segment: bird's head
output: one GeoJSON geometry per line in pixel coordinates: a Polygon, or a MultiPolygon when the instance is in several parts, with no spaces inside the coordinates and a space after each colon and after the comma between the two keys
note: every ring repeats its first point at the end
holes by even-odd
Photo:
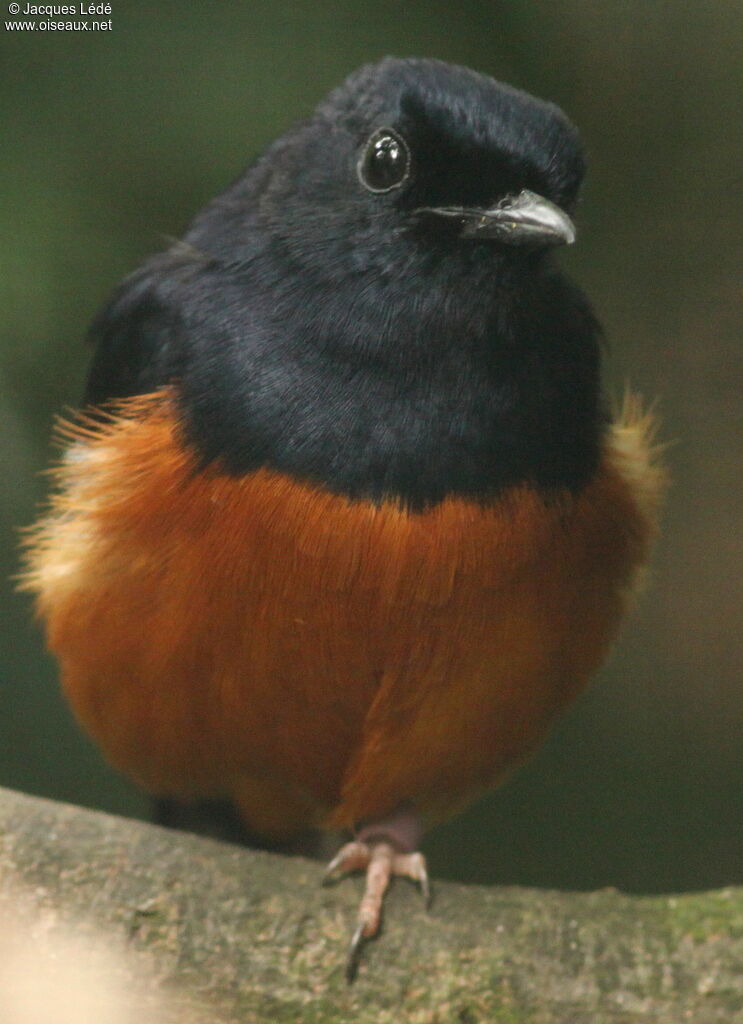
{"type": "Polygon", "coordinates": [[[370,271],[394,276],[426,261],[465,265],[508,263],[575,240],[571,217],[585,165],[576,130],[558,108],[473,71],[434,60],[389,58],[356,71],[320,105],[311,119],[276,142],[256,170],[260,180],[259,219],[281,238],[296,262],[321,267],[331,278],[370,271]]]}

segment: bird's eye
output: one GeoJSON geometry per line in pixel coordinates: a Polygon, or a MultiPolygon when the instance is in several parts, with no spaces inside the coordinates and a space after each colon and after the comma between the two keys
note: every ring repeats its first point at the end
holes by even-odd
{"type": "Polygon", "coordinates": [[[404,139],[390,128],[380,128],[372,134],[365,146],[357,166],[358,175],[361,182],[369,191],[376,193],[384,193],[401,186],[410,174],[410,152],[404,139]]]}

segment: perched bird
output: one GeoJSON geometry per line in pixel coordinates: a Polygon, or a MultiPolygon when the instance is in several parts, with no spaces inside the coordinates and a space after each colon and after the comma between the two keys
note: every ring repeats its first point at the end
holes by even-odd
{"type": "Polygon", "coordinates": [[[330,874],[365,869],[368,881],[352,943],[351,971],[363,941],[378,931],[383,894],[392,874],[407,875],[428,889],[421,833],[497,783],[540,742],[553,719],[580,690],[605,656],[649,552],[664,477],[653,452],[651,423],[632,399],[613,422],[599,392],[599,328],[585,296],[554,266],[553,248],[574,241],[573,213],[585,165],[577,132],[559,108],[477,73],[434,60],[388,58],[354,72],[307,120],[280,138],[233,184],[199,213],[184,237],[126,279],[93,324],[95,354],[81,416],[60,428],[66,443],[50,508],[28,538],[26,587],[34,592],[71,706],[111,763],[155,794],[186,799],[227,796],[253,831],[281,838],[311,827],[347,830],[354,836],[331,863],[330,874]]]}

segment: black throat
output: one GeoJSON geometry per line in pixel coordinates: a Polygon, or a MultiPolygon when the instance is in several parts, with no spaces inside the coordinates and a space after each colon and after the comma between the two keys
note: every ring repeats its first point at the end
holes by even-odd
{"type": "Polygon", "coordinates": [[[601,433],[598,326],[583,295],[539,255],[525,255],[494,272],[490,261],[451,262],[443,251],[393,273],[340,274],[338,280],[291,265],[280,240],[252,232],[251,253],[236,266],[180,246],[152,260],[126,282],[93,326],[98,347],[85,398],[93,405],[175,383],[188,439],[203,460],[237,476],[265,466],[310,481],[353,499],[396,500],[416,511],[452,495],[488,500],[515,484],[530,483],[546,490],[579,490],[596,469],[601,433]]]}
{"type": "Polygon", "coordinates": [[[280,246],[274,241],[245,267],[203,271],[182,308],[187,346],[179,390],[190,440],[206,462],[219,462],[230,474],[243,474],[263,466],[315,482],[352,499],[395,500],[417,511],[454,494],[485,500],[516,484],[530,483],[546,490],[579,489],[595,471],[602,427],[599,403],[597,325],[582,295],[547,265],[504,267],[497,282],[474,262],[454,272],[444,257],[401,277],[351,277],[331,284],[321,275],[291,272],[280,246]]]}

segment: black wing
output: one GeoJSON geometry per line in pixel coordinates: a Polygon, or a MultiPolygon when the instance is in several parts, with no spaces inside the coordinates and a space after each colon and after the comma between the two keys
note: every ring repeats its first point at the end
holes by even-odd
{"type": "Polygon", "coordinates": [[[89,337],[96,348],[83,399],[87,405],[99,405],[109,400],[129,397],[153,391],[180,377],[184,355],[183,292],[189,281],[204,265],[204,258],[187,246],[180,244],[150,260],[121,283],[91,325],[89,337]]]}

